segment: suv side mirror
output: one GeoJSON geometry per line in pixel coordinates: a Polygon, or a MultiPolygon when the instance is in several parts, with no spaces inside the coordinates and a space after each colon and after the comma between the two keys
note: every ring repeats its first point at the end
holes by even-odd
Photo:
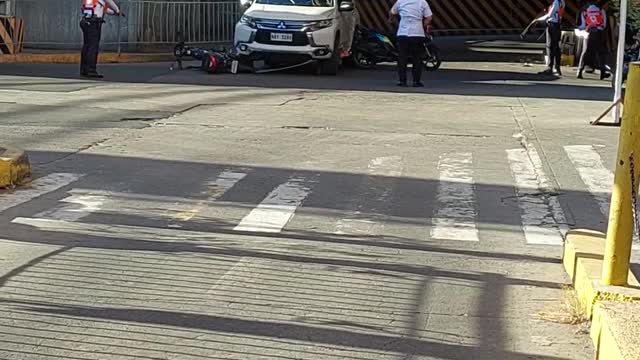
{"type": "Polygon", "coordinates": [[[354,3],[351,1],[346,0],[341,2],[339,7],[339,11],[344,12],[350,12],[354,10],[355,8],[354,3]]]}
{"type": "Polygon", "coordinates": [[[240,0],[240,5],[244,8],[249,8],[251,5],[253,1],[254,0],[240,0]]]}

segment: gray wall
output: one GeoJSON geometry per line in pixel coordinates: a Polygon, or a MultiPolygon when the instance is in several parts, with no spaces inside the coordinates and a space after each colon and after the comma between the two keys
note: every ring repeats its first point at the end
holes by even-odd
{"type": "MultiPolygon", "coordinates": [[[[25,24],[25,47],[30,48],[73,49],[81,47],[82,35],[79,25],[81,0],[15,0],[16,16],[24,18],[25,24]]],[[[117,42],[117,24],[118,18],[109,17],[103,28],[103,43],[117,42]]]]}

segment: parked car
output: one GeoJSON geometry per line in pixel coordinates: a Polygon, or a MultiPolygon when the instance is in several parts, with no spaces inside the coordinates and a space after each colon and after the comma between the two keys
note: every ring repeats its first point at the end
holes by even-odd
{"type": "Polygon", "coordinates": [[[242,5],[247,9],[236,26],[234,40],[235,49],[242,62],[250,62],[263,59],[268,65],[291,64],[311,60],[317,60],[320,74],[336,75],[344,58],[350,55],[355,28],[360,22],[360,16],[353,1],[345,0],[241,0],[242,5]]]}

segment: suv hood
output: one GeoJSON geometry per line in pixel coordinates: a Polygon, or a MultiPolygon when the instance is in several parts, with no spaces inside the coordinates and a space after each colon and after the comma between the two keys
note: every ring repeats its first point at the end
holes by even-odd
{"type": "Polygon", "coordinates": [[[291,6],[277,5],[253,4],[245,13],[245,15],[255,18],[277,20],[304,21],[312,21],[330,19],[335,18],[336,13],[336,9],[332,7],[291,6]]]}

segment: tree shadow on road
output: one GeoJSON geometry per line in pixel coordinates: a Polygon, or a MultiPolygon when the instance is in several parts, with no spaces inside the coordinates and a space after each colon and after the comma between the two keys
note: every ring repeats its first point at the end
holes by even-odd
{"type": "MultiPolygon", "coordinates": [[[[197,70],[168,71],[168,64],[155,63],[153,64],[113,64],[104,66],[105,80],[101,82],[85,82],[93,86],[110,82],[155,83],[171,85],[198,85],[222,87],[243,87],[277,89],[287,89],[380,92],[431,95],[488,96],[516,98],[520,97],[577,100],[609,101],[612,97],[612,91],[608,82],[586,81],[576,81],[572,79],[564,79],[536,74],[534,69],[528,68],[519,69],[509,64],[497,64],[478,66],[473,65],[450,67],[445,64],[439,71],[424,73],[425,88],[420,89],[395,87],[396,76],[394,67],[382,65],[373,70],[360,70],[345,68],[337,77],[313,76],[308,69],[266,74],[241,73],[236,75],[228,74],[209,75],[197,70]]],[[[78,79],[71,65],[58,65],[52,70],[49,65],[18,65],[6,64],[0,66],[0,74],[9,76],[38,77],[54,79],[78,79]]],[[[54,86],[50,80],[40,86],[36,80],[32,86],[19,81],[10,87],[36,90],[40,87],[54,86]]],[[[81,86],[80,82],[68,86],[81,86]]],[[[567,73],[566,77],[573,77],[567,73]]]]}

